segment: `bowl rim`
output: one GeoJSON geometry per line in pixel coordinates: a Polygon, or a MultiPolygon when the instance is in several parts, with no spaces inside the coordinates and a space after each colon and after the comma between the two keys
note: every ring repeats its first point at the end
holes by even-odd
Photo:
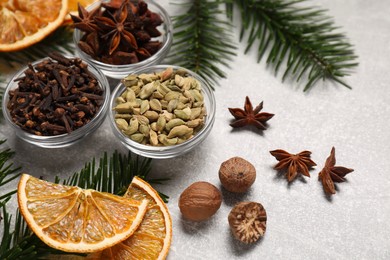
{"type": "MultiPolygon", "coordinates": [[[[96,67],[92,64],[88,63],[84,60],[81,60],[85,63],[90,67],[93,68],[88,70],[94,75],[103,91],[104,100],[98,111],[92,119],[88,123],[77,129],[71,132],[58,135],[46,136],[41,136],[30,133],[24,130],[13,122],[8,108],[7,107],[9,96],[9,91],[14,89],[18,87],[18,83],[14,80],[18,78],[28,69],[28,65],[24,66],[17,71],[8,82],[4,92],[2,103],[2,110],[5,120],[12,128],[16,130],[17,135],[21,134],[23,139],[27,138],[29,142],[37,142],[42,141],[46,142],[55,141],[59,141],[62,139],[66,139],[63,141],[70,141],[74,139],[76,140],[88,133],[100,122],[98,121],[103,121],[106,115],[110,99],[110,89],[109,84],[107,79],[101,71],[96,67]]],[[[49,59],[53,60],[49,57],[45,57],[30,63],[33,67],[37,64],[45,60],[49,59]]],[[[65,57],[70,58],[80,58],[66,55],[65,57]]],[[[57,145],[61,147],[61,144],[57,145]]]]}
{"type": "MultiPolygon", "coordinates": [[[[173,40],[173,27],[171,18],[167,11],[158,3],[152,0],[144,0],[147,4],[151,4],[157,7],[158,11],[162,13],[164,21],[163,25],[167,30],[162,34],[166,36],[166,42],[163,41],[163,46],[155,53],[150,57],[142,61],[136,63],[119,65],[111,64],[102,62],[95,59],[80,49],[77,44],[81,37],[82,31],[76,28],[74,29],[73,36],[73,41],[76,50],[83,59],[91,63],[93,63],[97,66],[102,69],[108,69],[112,70],[117,69],[121,70],[136,69],[147,66],[152,63],[158,61],[162,58],[160,56],[166,53],[170,50],[173,40]]],[[[97,7],[103,2],[109,2],[108,1],[97,1],[86,7],[88,11],[92,9],[97,7]]]]}
{"type": "Polygon", "coordinates": [[[216,100],[211,86],[202,78],[196,73],[190,70],[180,66],[164,64],[159,65],[155,65],[138,69],[131,73],[132,74],[150,73],[164,70],[169,67],[171,67],[175,70],[180,69],[187,71],[192,76],[201,82],[202,91],[204,96],[209,100],[210,107],[206,106],[207,111],[205,125],[199,132],[190,139],[180,144],[169,146],[156,146],[141,144],[132,140],[121,132],[115,124],[115,112],[112,108],[114,107],[115,100],[126,88],[122,82],[118,83],[112,93],[109,106],[110,109],[109,114],[109,118],[110,124],[113,129],[115,136],[119,138],[122,143],[130,150],[136,153],[148,156],[154,158],[170,158],[190,150],[207,137],[212,128],[215,121],[216,107],[216,100]]]}

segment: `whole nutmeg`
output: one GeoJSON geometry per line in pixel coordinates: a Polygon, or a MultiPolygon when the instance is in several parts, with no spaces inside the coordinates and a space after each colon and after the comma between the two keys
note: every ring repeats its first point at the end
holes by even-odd
{"type": "Polygon", "coordinates": [[[221,192],[213,185],[207,182],[195,182],[185,189],[180,196],[179,201],[179,207],[182,214],[186,219],[194,221],[201,221],[205,220],[209,218],[217,212],[221,205],[222,199],[221,192]]]}
{"type": "Polygon", "coordinates": [[[252,243],[256,241],[261,237],[263,237],[266,230],[266,225],[267,217],[266,212],[264,208],[260,203],[254,202],[240,202],[233,208],[229,214],[228,219],[229,225],[233,234],[235,238],[245,243],[252,243]]]}
{"type": "Polygon", "coordinates": [[[255,168],[251,163],[244,159],[240,157],[233,157],[226,161],[221,164],[219,171],[219,177],[223,187],[227,190],[231,192],[238,193],[242,193],[247,191],[251,186],[254,182],[256,178],[256,172],[255,168]]]}

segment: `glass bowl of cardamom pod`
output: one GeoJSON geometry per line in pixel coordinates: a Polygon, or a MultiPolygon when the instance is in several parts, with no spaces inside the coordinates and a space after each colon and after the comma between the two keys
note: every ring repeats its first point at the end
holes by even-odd
{"type": "Polygon", "coordinates": [[[216,103],[213,91],[208,83],[196,73],[182,67],[169,65],[156,65],[137,70],[122,79],[113,91],[110,102],[109,120],[115,135],[123,145],[136,154],[149,158],[162,159],[176,157],[192,150],[204,141],[211,131],[215,120],[216,103]]]}
{"type": "Polygon", "coordinates": [[[98,68],[109,78],[118,79],[122,79],[131,72],[143,67],[159,64],[167,55],[172,45],[173,35],[172,22],[168,13],[163,7],[154,1],[145,0],[129,1],[119,1],[112,0],[108,1],[98,1],[84,8],[80,9],[78,16],[72,16],[74,30],[73,39],[77,55],[98,68]]]}
{"type": "Polygon", "coordinates": [[[106,116],[110,99],[110,88],[107,79],[99,69],[77,57],[66,57],[58,53],[50,53],[48,57],[32,62],[15,73],[9,82],[3,95],[2,108],[5,121],[19,138],[24,141],[42,148],[58,148],[67,147],[76,143],[99,128],[106,116]]]}

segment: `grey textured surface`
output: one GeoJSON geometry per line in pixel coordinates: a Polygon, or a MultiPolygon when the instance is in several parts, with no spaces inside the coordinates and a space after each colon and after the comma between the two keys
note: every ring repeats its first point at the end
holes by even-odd
{"type": "MultiPolygon", "coordinates": [[[[254,51],[244,56],[244,44],[239,45],[238,55],[227,70],[228,76],[215,91],[217,103],[216,121],[210,136],[195,150],[178,158],[153,161],[153,175],[172,178],[166,185],[162,185],[157,188],[171,197],[168,206],[173,218],[173,241],[168,259],[390,259],[390,157],[390,86],[390,34],[389,1],[335,0],[331,1],[319,0],[310,2],[327,8],[354,45],[360,64],[353,75],[345,79],[354,88],[351,90],[322,81],[310,93],[305,93],[294,83],[288,82],[282,83],[266,66],[264,62],[256,64],[254,51]],[[180,193],[194,181],[207,181],[219,187],[218,170],[221,163],[233,156],[240,156],[253,163],[257,171],[257,180],[248,193],[237,197],[223,190],[223,203],[218,213],[207,222],[193,223],[182,219],[177,204],[180,193]],[[231,237],[227,220],[227,216],[234,204],[245,199],[262,203],[268,214],[267,231],[264,238],[259,242],[249,246],[242,245],[231,237]],[[312,150],[312,158],[318,165],[311,173],[312,178],[298,179],[290,185],[271,168],[277,162],[268,152],[279,148],[292,152],[312,150]],[[264,100],[264,111],[277,114],[269,122],[269,128],[261,134],[248,130],[233,131],[229,125],[231,117],[227,107],[242,107],[246,94],[250,97],[254,104],[264,100]],[[330,152],[332,145],[336,148],[337,164],[355,169],[355,171],[347,176],[348,182],[339,184],[337,193],[330,201],[326,198],[317,176],[330,152]]],[[[105,123],[92,135],[73,147],[55,150],[47,150],[31,146],[17,139],[9,126],[1,124],[0,138],[8,138],[7,145],[16,150],[15,163],[23,166],[23,170],[37,176],[51,177],[56,174],[65,177],[70,175],[93,157],[100,157],[103,151],[124,150],[120,143],[115,140],[106,118],[105,123]]],[[[172,14],[177,9],[165,0],[160,2],[172,14]]]]}

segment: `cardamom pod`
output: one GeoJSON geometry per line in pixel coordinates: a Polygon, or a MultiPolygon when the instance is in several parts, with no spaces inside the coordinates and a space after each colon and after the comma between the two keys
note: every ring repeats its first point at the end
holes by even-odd
{"type": "Polygon", "coordinates": [[[178,99],[173,99],[171,100],[170,100],[167,107],[167,111],[170,112],[174,111],[176,108],[179,102],[178,99]]]}
{"type": "Polygon", "coordinates": [[[144,135],[145,137],[149,137],[149,134],[150,130],[149,125],[147,125],[141,124],[139,127],[138,131],[144,135]]]}
{"type": "Polygon", "coordinates": [[[185,123],[186,122],[181,119],[177,118],[169,120],[166,124],[165,126],[165,130],[166,129],[169,131],[173,128],[177,126],[184,125],[185,123]]]}
{"type": "Polygon", "coordinates": [[[127,129],[128,125],[128,123],[125,119],[119,118],[114,120],[116,121],[115,122],[118,128],[123,131],[127,129]]]}
{"type": "Polygon", "coordinates": [[[177,144],[178,140],[178,138],[167,138],[167,135],[163,134],[159,134],[161,135],[158,135],[158,138],[159,142],[166,146],[169,146],[177,144]]]}
{"type": "Polygon", "coordinates": [[[150,123],[151,122],[157,121],[158,117],[159,119],[159,114],[155,111],[150,110],[146,111],[143,115],[147,118],[148,118],[150,123]]]}
{"type": "Polygon", "coordinates": [[[199,117],[201,113],[202,108],[200,107],[194,107],[196,108],[191,108],[191,114],[190,119],[193,120],[197,118],[199,118],[199,117]]]}
{"type": "Polygon", "coordinates": [[[203,101],[204,97],[203,96],[200,92],[200,91],[196,89],[193,89],[189,90],[189,91],[193,97],[194,97],[195,101],[203,101]]]}
{"type": "Polygon", "coordinates": [[[173,69],[172,67],[168,67],[167,69],[162,72],[160,76],[162,82],[163,81],[164,81],[170,78],[171,78],[171,77],[173,73],[173,69]]]}
{"type": "Polygon", "coordinates": [[[139,124],[143,124],[147,125],[149,124],[149,120],[146,116],[142,115],[134,115],[133,117],[137,119],[139,123],[139,124]]]}
{"type": "Polygon", "coordinates": [[[149,133],[150,144],[156,146],[157,146],[159,142],[158,139],[157,133],[151,129],[149,133]]]}
{"type": "Polygon", "coordinates": [[[116,104],[126,103],[124,102],[126,102],[125,98],[124,98],[121,96],[117,97],[115,100],[116,104]]]}
{"type": "Polygon", "coordinates": [[[141,143],[142,143],[143,139],[144,141],[145,136],[141,133],[137,133],[130,135],[130,139],[136,142],[141,143]]]}
{"type": "Polygon", "coordinates": [[[157,122],[154,122],[150,124],[150,127],[152,130],[157,132],[158,131],[157,128],[157,122]]]}
{"type": "Polygon", "coordinates": [[[148,100],[142,100],[141,102],[140,109],[140,113],[143,114],[150,109],[149,102],[148,100]]]}
{"type": "Polygon", "coordinates": [[[191,109],[188,107],[185,108],[181,110],[178,109],[174,110],[174,112],[175,116],[184,120],[189,120],[191,115],[191,109]]]}
{"type": "Polygon", "coordinates": [[[137,75],[129,74],[131,75],[126,76],[123,80],[122,78],[122,83],[127,87],[132,87],[132,86],[137,84],[138,83],[138,79],[137,75]]]}
{"type": "Polygon", "coordinates": [[[138,96],[142,99],[146,99],[149,98],[156,89],[156,85],[155,82],[151,82],[143,86],[138,96]]]}
{"type": "Polygon", "coordinates": [[[179,125],[181,126],[177,126],[171,129],[167,137],[168,138],[181,137],[186,136],[193,133],[193,129],[190,128],[185,125],[179,125]]]}
{"type": "Polygon", "coordinates": [[[191,128],[195,128],[202,124],[203,123],[203,119],[197,118],[198,119],[194,119],[190,121],[188,121],[184,124],[187,124],[185,125],[191,128]]]}
{"type": "Polygon", "coordinates": [[[166,126],[166,120],[165,116],[161,115],[160,115],[156,123],[156,131],[160,133],[161,133],[166,126]]]}
{"type": "Polygon", "coordinates": [[[132,109],[131,103],[129,102],[125,102],[127,103],[122,103],[115,106],[114,109],[116,112],[121,113],[131,113],[132,109]]]}
{"type": "Polygon", "coordinates": [[[162,106],[159,100],[154,98],[155,99],[151,99],[149,102],[150,108],[155,111],[160,112],[162,110],[162,106]]]}
{"type": "Polygon", "coordinates": [[[175,99],[180,98],[178,97],[182,94],[181,93],[173,91],[170,92],[169,92],[164,96],[164,100],[169,101],[173,99],[175,99]]]}
{"type": "Polygon", "coordinates": [[[129,124],[127,128],[124,132],[127,136],[129,136],[137,132],[139,127],[139,123],[137,119],[134,116],[132,119],[131,117],[129,124]]]}
{"type": "Polygon", "coordinates": [[[126,93],[126,100],[130,102],[133,101],[135,101],[136,97],[136,95],[133,89],[129,88],[127,88],[126,93]]]}
{"type": "Polygon", "coordinates": [[[177,74],[175,76],[175,84],[180,87],[183,87],[184,83],[184,78],[181,76],[177,74]]]}

